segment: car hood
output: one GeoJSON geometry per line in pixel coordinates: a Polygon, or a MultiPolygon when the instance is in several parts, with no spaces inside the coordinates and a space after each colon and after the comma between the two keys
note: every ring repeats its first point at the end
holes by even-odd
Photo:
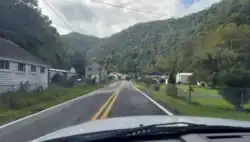
{"type": "Polygon", "coordinates": [[[233,126],[246,127],[250,127],[250,122],[246,121],[241,121],[226,119],[211,118],[199,117],[176,116],[175,116],[134,116],[130,117],[122,117],[112,118],[100,120],[90,121],[82,124],[76,125],[53,132],[32,141],[33,142],[39,142],[51,139],[55,139],[56,138],[69,136],[87,133],[99,132],[103,131],[114,130],[122,129],[139,127],[139,125],[148,125],[165,123],[178,122],[183,122],[199,124],[214,125],[233,126]]]}

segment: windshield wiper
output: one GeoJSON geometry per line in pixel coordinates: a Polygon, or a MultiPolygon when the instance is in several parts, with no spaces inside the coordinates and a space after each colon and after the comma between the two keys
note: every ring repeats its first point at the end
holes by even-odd
{"type": "Polygon", "coordinates": [[[167,123],[148,125],[145,126],[141,125],[137,126],[139,127],[133,128],[123,129],[119,130],[115,130],[99,132],[88,134],[83,134],[72,136],[60,138],[55,139],[51,140],[43,141],[46,142],[68,142],[77,141],[75,142],[82,141],[98,141],[104,139],[114,138],[119,137],[128,137],[129,135],[134,136],[132,135],[137,135],[148,134],[153,133],[152,130],[159,127],[161,128],[165,126],[169,126],[174,125],[176,128],[176,125],[181,124],[183,124],[189,126],[205,126],[203,125],[196,124],[192,123],[180,122],[175,122],[173,123],[167,123]]]}
{"type": "Polygon", "coordinates": [[[166,130],[166,127],[169,131],[172,128],[177,129],[181,127],[199,127],[206,126],[208,125],[201,124],[197,124],[185,122],[175,122],[171,123],[163,123],[159,124],[147,125],[146,126],[140,125],[139,127],[127,129],[119,130],[117,132],[113,132],[112,135],[120,137],[123,136],[136,136],[148,134],[153,134],[159,130],[166,130]],[[174,127],[171,127],[172,126],[174,127]]]}
{"type": "Polygon", "coordinates": [[[84,134],[72,136],[46,141],[47,142],[67,142],[92,141],[90,142],[99,141],[121,141],[126,140],[124,141],[139,140],[153,140],[171,138],[177,138],[181,136],[186,134],[197,133],[214,133],[221,132],[219,133],[241,132],[250,132],[250,128],[239,127],[227,126],[211,126],[202,124],[198,124],[183,122],[176,122],[172,123],[167,123],[148,125],[145,126],[141,125],[135,128],[124,129],[118,130],[107,131],[89,134],[84,134]]]}
{"type": "Polygon", "coordinates": [[[137,128],[147,128],[158,127],[169,126],[174,125],[174,126],[182,124],[190,126],[208,126],[204,124],[199,124],[184,122],[174,122],[170,123],[166,123],[156,124],[143,126],[142,124],[140,127],[137,128]]]}
{"type": "Polygon", "coordinates": [[[110,140],[126,140],[124,139],[133,140],[153,140],[165,138],[177,138],[181,136],[186,134],[197,133],[214,133],[218,132],[222,133],[243,132],[250,132],[250,128],[240,127],[226,126],[222,126],[216,125],[212,126],[201,124],[197,124],[182,122],[177,122],[173,123],[157,124],[154,125],[142,126],[125,130],[121,130],[117,132],[113,132],[109,135],[105,135],[107,136],[106,140],[104,137],[103,141],[110,140]],[[180,124],[185,124],[188,126],[177,126],[180,124]],[[163,127],[166,126],[168,127],[163,127]]]}

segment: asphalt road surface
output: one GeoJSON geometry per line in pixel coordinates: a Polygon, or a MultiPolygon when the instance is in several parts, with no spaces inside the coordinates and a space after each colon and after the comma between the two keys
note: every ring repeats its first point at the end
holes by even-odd
{"type": "Polygon", "coordinates": [[[30,140],[35,139],[44,135],[63,128],[82,123],[93,120],[110,118],[113,117],[131,116],[150,115],[168,115],[165,111],[161,109],[141,92],[134,88],[131,82],[122,81],[106,87],[93,92],[84,96],[65,103],[28,117],[2,126],[0,126],[0,142],[25,142],[30,140]]]}

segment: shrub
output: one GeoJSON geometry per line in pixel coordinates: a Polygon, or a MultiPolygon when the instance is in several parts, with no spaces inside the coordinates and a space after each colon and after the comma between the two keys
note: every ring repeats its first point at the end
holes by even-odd
{"type": "Polygon", "coordinates": [[[155,84],[154,83],[153,88],[155,91],[159,91],[160,89],[160,85],[159,84],[155,84]]]}
{"type": "Polygon", "coordinates": [[[197,83],[197,81],[195,75],[191,75],[193,76],[189,76],[188,79],[188,84],[192,85],[196,85],[197,83]]]}
{"type": "Polygon", "coordinates": [[[143,78],[139,81],[146,83],[147,85],[156,84],[157,84],[157,81],[152,79],[153,78],[143,78]]]}
{"type": "Polygon", "coordinates": [[[176,84],[176,80],[173,73],[171,73],[168,80],[168,84],[176,84]]]}
{"type": "Polygon", "coordinates": [[[108,80],[111,80],[115,78],[112,76],[108,76],[108,80]]]}
{"type": "Polygon", "coordinates": [[[159,80],[160,84],[164,84],[165,83],[165,79],[161,79],[159,80]]]}
{"type": "Polygon", "coordinates": [[[57,73],[57,74],[54,75],[51,80],[53,82],[63,82],[64,80],[63,76],[57,73]]]}

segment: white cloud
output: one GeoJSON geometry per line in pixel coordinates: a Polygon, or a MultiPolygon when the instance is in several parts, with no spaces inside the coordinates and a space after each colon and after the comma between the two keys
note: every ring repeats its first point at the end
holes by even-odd
{"type": "MultiPolygon", "coordinates": [[[[79,32],[83,34],[87,34],[96,36],[101,37],[105,37],[122,30],[126,28],[139,22],[144,22],[158,20],[162,19],[166,19],[170,17],[178,17],[202,10],[207,7],[214,3],[220,0],[201,0],[188,8],[183,7],[181,3],[182,0],[123,0],[95,0],[98,1],[103,2],[111,4],[118,5],[147,12],[159,13],[157,14],[151,14],[124,9],[98,3],[94,2],[90,0],[46,0],[57,12],[67,23],[75,32],[79,32]]],[[[53,23],[53,24],[58,30],[60,34],[65,34],[71,32],[58,16],[49,9],[47,5],[43,1],[45,0],[39,0],[39,5],[41,9],[43,14],[49,16],[53,23]]]]}

